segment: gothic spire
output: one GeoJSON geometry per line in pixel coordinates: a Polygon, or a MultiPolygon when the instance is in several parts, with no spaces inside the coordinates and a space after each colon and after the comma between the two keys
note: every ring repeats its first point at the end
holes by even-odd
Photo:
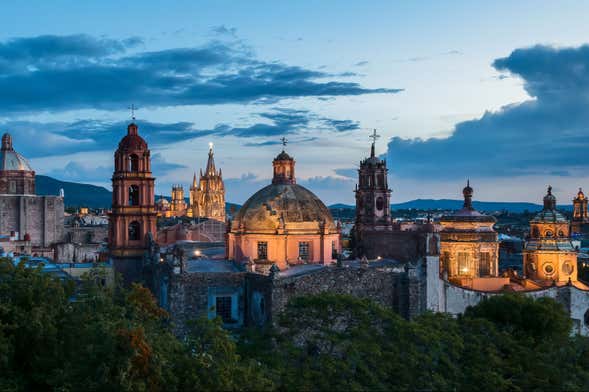
{"type": "Polygon", "coordinates": [[[215,165],[214,160],[213,143],[209,143],[209,147],[208,160],[205,173],[209,176],[213,175],[213,177],[216,173],[215,165]]]}

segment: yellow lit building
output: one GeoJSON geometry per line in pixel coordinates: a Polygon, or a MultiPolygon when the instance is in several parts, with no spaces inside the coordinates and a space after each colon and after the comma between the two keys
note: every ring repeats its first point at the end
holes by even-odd
{"type": "Polygon", "coordinates": [[[482,278],[496,277],[498,273],[498,235],[493,228],[496,221],[494,217],[482,214],[472,207],[473,190],[467,182],[467,186],[463,189],[464,201],[463,208],[451,215],[443,216],[440,221],[442,228],[440,234],[441,275],[459,285],[474,287],[477,279],[482,278]]]}
{"type": "Polygon", "coordinates": [[[569,221],[560,213],[556,209],[556,199],[552,192],[552,188],[548,186],[548,191],[544,199],[544,208],[530,222],[530,236],[525,245],[523,253],[524,259],[524,272],[529,279],[544,286],[553,284],[560,285],[566,284],[570,281],[573,285],[577,283],[577,253],[572,244],[570,238],[569,221]]]}

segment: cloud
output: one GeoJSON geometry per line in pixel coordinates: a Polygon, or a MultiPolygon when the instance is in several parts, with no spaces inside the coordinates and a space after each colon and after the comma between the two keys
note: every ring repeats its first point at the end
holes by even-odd
{"type": "Polygon", "coordinates": [[[588,167],[586,151],[589,147],[589,71],[589,45],[573,48],[557,48],[546,46],[537,46],[515,50],[509,56],[495,60],[492,65],[498,70],[523,79],[525,91],[533,98],[521,103],[508,105],[495,112],[486,112],[481,118],[456,124],[450,137],[443,139],[411,139],[393,138],[388,145],[388,159],[390,171],[401,177],[439,178],[453,178],[471,176],[500,177],[538,175],[581,175],[588,167]]]}
{"type": "MultiPolygon", "coordinates": [[[[275,61],[264,61],[257,59],[252,49],[239,40],[213,40],[199,47],[177,48],[155,51],[137,51],[142,40],[136,37],[120,40],[93,37],[86,35],[44,36],[11,39],[0,43],[0,113],[6,114],[22,112],[55,111],[90,108],[108,110],[125,108],[131,101],[142,107],[161,107],[183,105],[207,105],[237,103],[276,102],[287,98],[312,97],[351,96],[369,94],[390,94],[402,91],[396,88],[366,88],[357,83],[337,80],[355,74],[348,72],[333,74],[275,61]]],[[[220,25],[215,32],[232,35],[233,30],[220,25]]]]}
{"type": "MultiPolygon", "coordinates": [[[[292,142],[303,143],[315,140],[313,136],[305,136],[309,132],[345,132],[359,129],[358,123],[350,120],[339,120],[323,117],[309,111],[276,107],[267,112],[256,113],[253,118],[254,124],[240,127],[221,123],[210,129],[198,129],[193,122],[164,123],[144,121],[137,121],[140,135],[145,138],[151,148],[165,146],[171,144],[213,135],[217,137],[233,137],[249,139],[275,137],[274,141],[249,141],[246,146],[259,146],[279,144],[279,137],[294,135],[298,136],[292,142]]],[[[13,135],[15,147],[20,153],[29,158],[71,154],[76,152],[95,151],[115,151],[118,142],[126,133],[128,123],[85,119],[69,123],[57,122],[11,121],[0,123],[0,127],[13,135]],[[38,143],[27,143],[34,139],[38,143]]]]}
{"type": "MultiPolygon", "coordinates": [[[[283,141],[275,140],[267,140],[269,141],[259,142],[249,142],[244,144],[244,146],[251,147],[261,147],[266,146],[281,145],[283,141]]],[[[316,137],[308,137],[310,138],[305,138],[292,140],[292,139],[288,140],[289,145],[290,144],[300,144],[307,143],[318,140],[318,138],[316,137]]]]}

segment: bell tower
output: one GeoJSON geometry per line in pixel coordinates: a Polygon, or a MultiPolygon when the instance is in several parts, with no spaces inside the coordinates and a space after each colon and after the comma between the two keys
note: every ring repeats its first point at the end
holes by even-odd
{"type": "Polygon", "coordinates": [[[372,141],[370,157],[360,162],[359,177],[355,192],[356,198],[356,230],[360,231],[364,229],[383,230],[392,230],[392,223],[390,209],[390,199],[391,191],[388,187],[386,161],[378,158],[375,154],[375,143],[378,136],[375,129],[373,133],[370,137],[372,141]]]}
{"type": "Polygon", "coordinates": [[[109,217],[109,247],[115,270],[123,275],[125,283],[140,280],[142,273],[142,259],[149,245],[149,236],[155,237],[156,231],[156,214],[154,197],[154,185],[155,179],[152,175],[149,149],[145,140],[138,135],[138,127],[134,122],[128,125],[127,134],[120,142],[114,156],[114,171],[112,179],[113,196],[112,203],[112,210],[109,217]]]}
{"type": "Polygon", "coordinates": [[[586,231],[589,222],[588,205],[588,201],[581,188],[580,187],[577,195],[573,200],[573,213],[571,225],[573,233],[582,233],[586,231]]]}

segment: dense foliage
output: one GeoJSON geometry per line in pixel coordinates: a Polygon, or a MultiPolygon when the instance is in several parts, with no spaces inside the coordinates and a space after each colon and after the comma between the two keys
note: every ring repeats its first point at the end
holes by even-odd
{"type": "Polygon", "coordinates": [[[129,290],[113,290],[99,286],[99,279],[91,275],[76,288],[71,282],[62,282],[42,273],[39,269],[27,269],[23,265],[15,266],[7,260],[0,260],[0,390],[53,390],[70,391],[115,390],[143,391],[267,389],[271,386],[255,361],[238,358],[234,341],[217,321],[199,320],[191,325],[190,332],[186,340],[178,340],[171,332],[165,312],[157,306],[151,293],[138,285],[129,290]]]}
{"type": "Polygon", "coordinates": [[[404,320],[392,312],[366,300],[334,295],[301,297],[292,301],[271,330],[252,329],[234,337],[222,329],[219,322],[200,319],[191,323],[187,338],[179,339],[172,334],[167,313],[157,306],[149,291],[138,285],[128,290],[103,288],[94,275],[77,285],[52,279],[38,270],[13,265],[6,260],[0,260],[0,390],[122,390],[179,391],[202,390],[579,390],[589,390],[589,339],[570,335],[571,322],[560,305],[551,299],[536,300],[516,295],[496,296],[468,310],[463,316],[456,318],[441,314],[426,314],[412,321],[404,320]]]}

